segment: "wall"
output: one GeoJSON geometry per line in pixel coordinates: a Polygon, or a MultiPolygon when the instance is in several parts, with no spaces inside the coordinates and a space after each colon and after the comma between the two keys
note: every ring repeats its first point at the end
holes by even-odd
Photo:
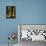
{"type": "MultiPolygon", "coordinates": [[[[15,32],[17,36],[18,35],[17,24],[18,22],[17,22],[17,18],[16,19],[6,19],[6,6],[9,6],[9,5],[15,5],[16,6],[16,3],[15,2],[16,2],[16,0],[13,1],[11,0],[11,1],[8,1],[8,0],[2,0],[0,1],[0,44],[7,44],[10,41],[8,40],[8,36],[10,32],[15,32]],[[14,4],[15,3],[15,4],[14,4]]],[[[18,40],[17,39],[18,39],[18,37],[16,39],[15,43],[18,43],[18,40]]]]}
{"type": "Polygon", "coordinates": [[[19,17],[19,22],[20,20],[19,24],[46,24],[46,0],[17,0],[16,3],[17,8],[16,6],[17,10],[17,17],[19,17]]]}
{"type": "Polygon", "coordinates": [[[9,33],[9,32],[13,31],[11,32],[18,32],[17,28],[17,24],[46,24],[46,0],[13,0],[15,1],[11,0],[10,1],[6,0],[0,0],[0,44],[4,43],[8,43],[8,41],[7,37],[9,33]],[[11,5],[15,5],[16,7],[16,19],[6,19],[6,6],[10,4],[11,5]]]}

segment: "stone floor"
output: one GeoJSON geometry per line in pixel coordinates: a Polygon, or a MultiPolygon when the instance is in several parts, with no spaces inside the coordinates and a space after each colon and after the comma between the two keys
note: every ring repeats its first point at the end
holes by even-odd
{"type": "Polygon", "coordinates": [[[46,46],[46,41],[33,41],[29,40],[27,41],[21,40],[20,45],[21,46],[46,46]]]}
{"type": "MultiPolygon", "coordinates": [[[[0,44],[0,46],[8,46],[8,45],[9,44],[0,44]]],[[[18,44],[14,44],[16,45],[9,45],[9,46],[18,46],[18,44]]]]}
{"type": "MultiPolygon", "coordinates": [[[[46,41],[34,41],[32,42],[31,40],[25,41],[27,40],[21,40],[19,44],[15,44],[14,46],[46,46],[46,41]]],[[[0,44],[0,46],[8,46],[8,44],[0,44]]],[[[10,44],[10,46],[11,46],[11,45],[10,44]]]]}

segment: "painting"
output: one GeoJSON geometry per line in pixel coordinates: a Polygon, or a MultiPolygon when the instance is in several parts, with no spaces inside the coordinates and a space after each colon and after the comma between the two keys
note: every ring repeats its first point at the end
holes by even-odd
{"type": "Polygon", "coordinates": [[[20,29],[20,42],[21,40],[25,40],[38,41],[46,41],[46,25],[25,25],[27,24],[23,25],[25,24],[20,25],[22,24],[19,25],[20,29]]]}
{"type": "Polygon", "coordinates": [[[6,6],[6,18],[16,18],[16,6],[6,6]]]}

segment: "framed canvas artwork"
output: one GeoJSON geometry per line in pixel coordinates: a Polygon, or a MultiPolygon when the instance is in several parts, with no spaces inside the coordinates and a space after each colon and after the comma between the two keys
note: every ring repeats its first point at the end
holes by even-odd
{"type": "Polygon", "coordinates": [[[16,18],[16,6],[6,6],[6,18],[16,18]]]}

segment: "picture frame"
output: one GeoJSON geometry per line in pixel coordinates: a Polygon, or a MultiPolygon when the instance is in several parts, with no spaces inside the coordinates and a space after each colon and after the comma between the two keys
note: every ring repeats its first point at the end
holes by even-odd
{"type": "Polygon", "coordinates": [[[6,18],[16,18],[16,6],[6,6],[6,18]]]}

